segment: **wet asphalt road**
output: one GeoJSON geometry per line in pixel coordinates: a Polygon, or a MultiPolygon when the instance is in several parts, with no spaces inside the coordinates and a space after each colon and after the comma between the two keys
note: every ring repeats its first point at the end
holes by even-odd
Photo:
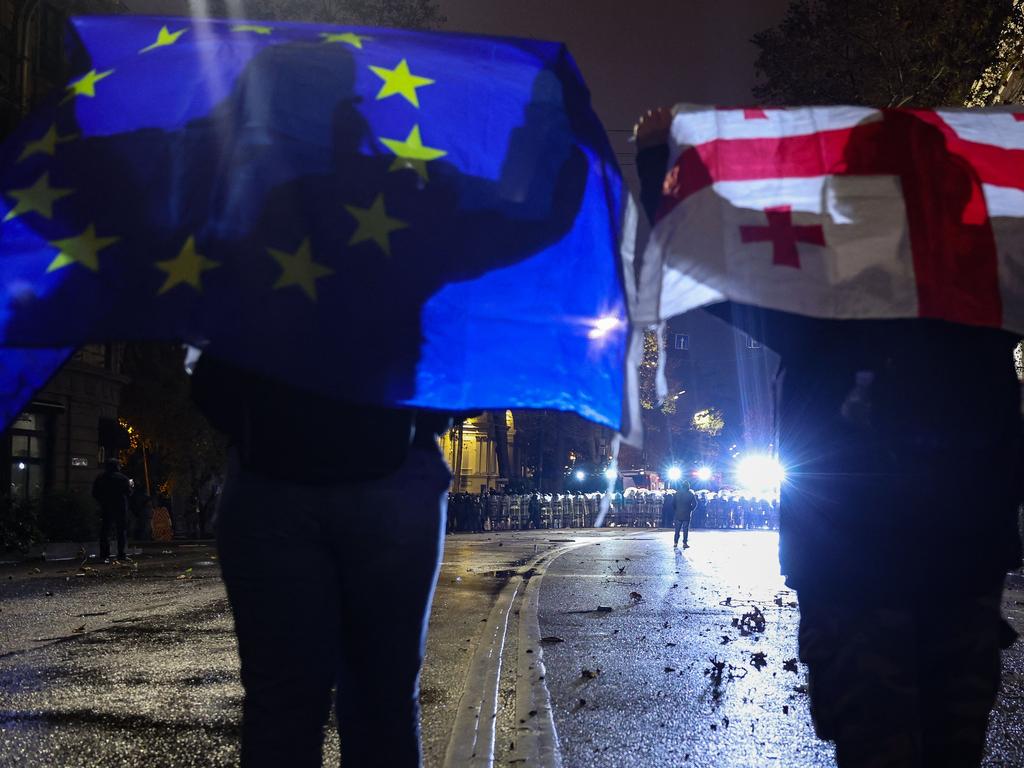
{"type": "MultiPolygon", "coordinates": [[[[833,766],[831,749],[814,738],[807,711],[803,669],[784,666],[795,655],[798,612],[777,574],[774,533],[694,531],[689,551],[673,554],[669,532],[618,530],[603,531],[553,531],[449,536],[432,619],[422,686],[424,746],[427,766],[442,766],[467,684],[467,671],[494,623],[491,613],[516,569],[547,552],[558,557],[531,571],[539,581],[539,623],[553,718],[564,766],[833,766]],[[764,631],[745,632],[733,625],[756,606],[764,613],[764,631]],[[720,684],[711,679],[709,657],[725,662],[720,684]],[[765,665],[759,670],[755,654],[763,652],[765,665]]],[[[241,695],[231,620],[213,549],[204,545],[148,549],[134,567],[95,566],[82,570],[76,562],[0,567],[0,766],[224,766],[236,764],[241,695]]],[[[497,765],[519,765],[516,750],[530,725],[516,722],[515,699],[525,674],[522,661],[534,649],[517,647],[516,623],[531,620],[529,611],[512,602],[497,694],[494,758],[497,765]]],[[[1004,659],[1004,689],[993,717],[987,766],[1024,765],[1024,655],[1019,643],[1004,659]]],[[[1006,611],[1019,630],[1024,630],[1024,579],[1014,579],[1007,594],[1006,611]]],[[[337,764],[338,741],[328,737],[324,765],[337,764]]],[[[267,563],[286,577],[288,562],[267,563]]]]}

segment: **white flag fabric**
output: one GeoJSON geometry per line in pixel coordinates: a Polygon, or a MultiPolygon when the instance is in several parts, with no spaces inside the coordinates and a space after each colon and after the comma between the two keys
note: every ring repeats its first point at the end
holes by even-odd
{"type": "Polygon", "coordinates": [[[660,265],[659,307],[649,313],[662,319],[714,302],[727,300],[821,318],[932,318],[1024,332],[1024,107],[971,110],[911,110],[840,107],[776,109],[724,109],[679,105],[675,109],[662,201],[643,259],[647,265],[660,265]]]}

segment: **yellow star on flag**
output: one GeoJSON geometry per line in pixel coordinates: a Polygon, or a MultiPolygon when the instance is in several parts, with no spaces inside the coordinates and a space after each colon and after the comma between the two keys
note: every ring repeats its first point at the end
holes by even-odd
{"type": "Polygon", "coordinates": [[[364,40],[372,40],[373,38],[366,36],[359,35],[349,32],[343,33],[319,33],[325,43],[345,43],[350,45],[357,49],[362,49],[364,40]]]}
{"type": "Polygon", "coordinates": [[[173,259],[156,262],[156,267],[167,274],[167,278],[158,292],[158,296],[183,283],[191,286],[197,291],[202,292],[201,277],[203,272],[220,266],[220,264],[204,257],[196,252],[194,237],[189,237],[177,256],[173,259]]]}
{"type": "Polygon", "coordinates": [[[161,47],[169,46],[175,43],[184,33],[188,31],[187,27],[174,32],[170,32],[167,26],[163,26],[158,34],[157,40],[150,45],[140,49],[139,54],[148,52],[161,47]]]}
{"type": "Polygon", "coordinates": [[[104,248],[118,241],[117,237],[97,237],[93,224],[89,225],[83,233],[77,236],[50,242],[50,244],[58,249],[59,253],[50,264],[46,271],[52,272],[74,263],[80,264],[93,272],[98,272],[98,252],[104,248]]]}
{"type": "Polygon", "coordinates": [[[405,141],[380,137],[380,141],[396,155],[396,160],[391,164],[390,171],[413,168],[423,179],[427,179],[426,163],[447,155],[446,151],[423,145],[418,124],[413,127],[405,141]]]}
{"type": "Polygon", "coordinates": [[[415,107],[419,108],[418,98],[416,88],[436,83],[433,79],[414,75],[410,72],[406,59],[402,59],[392,71],[382,67],[372,66],[368,67],[384,81],[376,97],[377,101],[397,94],[402,96],[415,107]]]}
{"type": "Polygon", "coordinates": [[[282,269],[282,274],[272,288],[277,289],[294,285],[299,286],[313,302],[317,302],[316,283],[317,279],[333,274],[333,270],[321,264],[316,263],[312,258],[309,239],[303,240],[296,252],[292,253],[268,248],[268,252],[277,262],[282,269]]]}
{"type": "Polygon", "coordinates": [[[390,256],[389,236],[392,232],[409,226],[404,222],[387,216],[382,193],[378,194],[369,209],[346,205],[346,210],[357,220],[357,229],[347,244],[351,246],[369,240],[375,242],[387,256],[390,256]]]}
{"type": "Polygon", "coordinates": [[[17,203],[6,215],[3,220],[5,222],[25,213],[30,212],[35,212],[46,218],[52,218],[53,214],[52,210],[54,202],[73,193],[73,189],[52,188],[49,184],[49,173],[44,173],[31,187],[15,190],[10,190],[6,194],[15,199],[17,203]]]}
{"type": "Polygon", "coordinates": [[[260,35],[270,35],[274,29],[269,26],[264,26],[244,24],[242,25],[236,25],[231,28],[231,31],[236,32],[248,32],[260,35]]]}
{"type": "Polygon", "coordinates": [[[67,86],[68,93],[61,103],[63,103],[77,96],[86,96],[92,98],[96,96],[95,87],[97,83],[113,74],[114,69],[107,70],[99,73],[94,69],[85,75],[67,86]]]}
{"type": "Polygon", "coordinates": [[[54,123],[43,136],[36,140],[27,143],[19,158],[19,162],[37,153],[41,153],[54,156],[57,144],[66,142],[75,139],[76,135],[59,136],[56,125],[54,123]]]}

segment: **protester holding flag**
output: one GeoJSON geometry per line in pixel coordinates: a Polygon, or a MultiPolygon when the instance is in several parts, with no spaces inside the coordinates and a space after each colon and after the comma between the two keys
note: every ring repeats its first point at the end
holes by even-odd
{"type": "Polygon", "coordinates": [[[429,607],[439,565],[449,473],[435,441],[453,412],[522,407],[570,410],[613,429],[621,427],[628,323],[619,248],[624,208],[622,177],[577,67],[562,45],[538,41],[302,24],[118,16],[73,18],[69,38],[75,73],[64,92],[41,106],[0,148],[0,426],[6,425],[79,344],[115,340],[181,340],[201,349],[192,396],[234,443],[217,531],[224,577],[236,622],[244,688],[242,765],[318,765],[334,685],[345,765],[415,766],[420,762],[418,684],[429,607]],[[545,290],[572,281],[575,292],[545,290]]]}
{"type": "Polygon", "coordinates": [[[1019,389],[1011,360],[1017,332],[1024,331],[1019,279],[1024,168],[1017,116],[1012,114],[827,108],[722,110],[685,108],[650,110],[636,125],[644,206],[655,225],[645,257],[661,263],[660,318],[719,301],[710,310],[774,348],[782,359],[776,382],[779,453],[788,468],[780,505],[780,562],[788,585],[798,591],[801,612],[800,657],[809,667],[811,707],[819,737],[836,741],[839,766],[972,766],[981,761],[987,720],[1000,680],[1000,650],[1013,634],[999,614],[1004,575],[1022,561],[1015,523],[1024,462],[1019,389]],[[968,509],[950,486],[951,477],[985,477],[968,509]]]}

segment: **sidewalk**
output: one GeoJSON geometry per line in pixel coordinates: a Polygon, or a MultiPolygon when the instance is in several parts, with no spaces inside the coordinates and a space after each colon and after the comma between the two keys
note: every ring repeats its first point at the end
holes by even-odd
{"type": "MultiPolygon", "coordinates": [[[[99,558],[99,542],[93,541],[84,543],[66,541],[62,542],[51,542],[31,548],[27,553],[21,553],[16,551],[0,552],[0,567],[40,562],[62,562],[74,560],[83,560],[87,557],[94,560],[99,558]]],[[[215,539],[176,539],[169,542],[153,541],[137,542],[129,540],[126,550],[127,557],[135,557],[155,551],[171,550],[179,548],[215,546],[215,539]]],[[[117,553],[116,540],[111,539],[110,544],[110,553],[117,553]]]]}

